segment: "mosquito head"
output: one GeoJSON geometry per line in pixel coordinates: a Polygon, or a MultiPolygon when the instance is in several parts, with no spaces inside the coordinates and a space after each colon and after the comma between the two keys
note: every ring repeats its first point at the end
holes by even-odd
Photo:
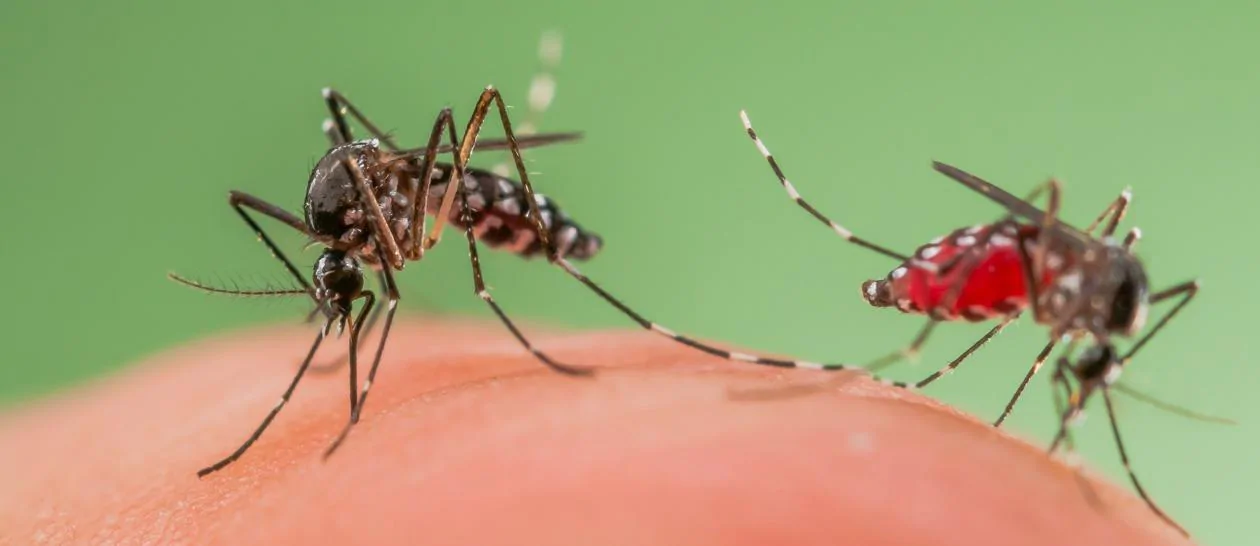
{"type": "Polygon", "coordinates": [[[1090,347],[1081,354],[1072,367],[1074,373],[1082,384],[1097,385],[1095,384],[1110,385],[1119,378],[1122,367],[1120,357],[1114,346],[1107,342],[1102,342],[1090,347]]]}
{"type": "Polygon", "coordinates": [[[870,305],[877,307],[888,307],[894,305],[888,283],[885,279],[879,279],[877,280],[869,280],[863,283],[861,288],[863,296],[870,305]]]}
{"type": "Polygon", "coordinates": [[[328,151],[313,169],[309,179],[304,207],[306,225],[313,234],[334,241],[332,245],[345,250],[365,240],[366,234],[363,228],[364,216],[353,174],[346,162],[353,161],[362,170],[366,170],[371,159],[377,157],[377,144],[373,141],[361,141],[335,147],[328,151]]]}
{"type": "Polygon", "coordinates": [[[327,249],[316,262],[314,269],[313,282],[317,298],[328,303],[334,311],[344,317],[349,316],[353,300],[359,297],[364,284],[363,273],[358,261],[344,251],[327,249]]]}

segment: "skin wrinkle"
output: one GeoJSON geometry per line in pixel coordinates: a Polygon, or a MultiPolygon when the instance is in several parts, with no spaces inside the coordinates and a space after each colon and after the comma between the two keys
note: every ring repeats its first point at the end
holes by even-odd
{"type": "MultiPolygon", "coordinates": [[[[577,544],[1086,544],[1185,544],[1126,489],[1095,481],[1103,509],[1091,507],[1073,471],[1033,446],[930,399],[872,383],[857,375],[818,395],[771,401],[734,401],[729,392],[830,378],[826,373],[784,371],[719,361],[641,332],[557,333],[528,328],[538,345],[564,361],[600,367],[595,379],[564,377],[545,369],[494,324],[444,319],[439,322],[403,320],[392,335],[371,402],[341,451],[323,463],[319,455],[347,418],[344,373],[308,376],[259,442],[236,463],[199,481],[194,471],[234,449],[274,404],[314,332],[307,328],[281,328],[234,334],[154,356],[124,373],[0,416],[0,445],[23,449],[0,449],[0,542],[28,543],[39,535],[85,543],[109,536],[125,544],[159,537],[168,543],[577,544]],[[868,448],[854,448],[855,433],[868,448]]],[[[344,339],[329,344],[344,351],[344,339]]]]}

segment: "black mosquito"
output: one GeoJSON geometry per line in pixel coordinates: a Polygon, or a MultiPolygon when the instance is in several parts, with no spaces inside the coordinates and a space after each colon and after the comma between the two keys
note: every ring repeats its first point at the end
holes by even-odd
{"type": "MultiPolygon", "coordinates": [[[[492,298],[483,280],[477,249],[477,241],[526,257],[541,255],[645,329],[719,358],[774,366],[834,369],[844,367],[762,357],[726,350],[679,334],[638,314],[578,270],[571,261],[591,258],[602,248],[602,240],[573,221],[554,202],[535,192],[519,150],[578,138],[575,132],[516,138],[502,96],[490,86],[480,96],[461,139],[457,134],[451,109],[442,110],[433,125],[428,143],[424,148],[402,149],[338,92],[326,89],[325,98],[332,117],[324,129],[334,145],[314,167],[307,184],[303,219],[246,192],[230,191],[229,203],[301,287],[292,289],[244,290],[210,286],[173,275],[174,280],[205,291],[248,296],[308,296],[317,306],[311,317],[324,317],[319,332],[285,392],[253,434],[230,455],[197,473],[201,477],[221,469],[241,457],[277,416],[310,366],[319,346],[335,324],[339,333],[349,327],[350,419],[323,455],[333,454],[359,419],[381,360],[399,298],[393,274],[437,244],[441,228],[447,222],[464,231],[472,266],[474,293],[485,301],[513,336],[543,364],[562,374],[580,376],[592,375],[592,369],[563,364],[534,347],[492,298]],[[273,218],[326,248],[316,262],[309,282],[256,222],[249,211],[273,218]],[[375,292],[364,289],[362,262],[376,270],[387,304],[382,332],[365,381],[357,388],[358,346],[380,312],[375,292]],[[474,148],[508,148],[520,181],[468,166],[474,148]],[[493,105],[506,133],[503,141],[477,143],[478,134],[493,105]],[[354,140],[347,118],[352,118],[374,136],[367,140],[354,140]],[[437,154],[452,152],[453,163],[436,162],[437,154]],[[434,225],[426,232],[425,217],[434,216],[434,225]],[[353,304],[363,302],[356,316],[353,304]],[[440,144],[444,130],[448,143],[440,144]]],[[[532,93],[531,103],[549,103],[550,93],[532,93]]]]}

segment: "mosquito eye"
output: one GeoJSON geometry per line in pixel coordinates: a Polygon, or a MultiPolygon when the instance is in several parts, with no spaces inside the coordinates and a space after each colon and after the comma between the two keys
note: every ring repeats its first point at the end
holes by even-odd
{"type": "Polygon", "coordinates": [[[1126,272],[1124,280],[1116,287],[1113,298],[1107,328],[1111,331],[1128,331],[1139,328],[1144,316],[1146,292],[1145,280],[1139,271],[1131,269],[1126,272]]]}

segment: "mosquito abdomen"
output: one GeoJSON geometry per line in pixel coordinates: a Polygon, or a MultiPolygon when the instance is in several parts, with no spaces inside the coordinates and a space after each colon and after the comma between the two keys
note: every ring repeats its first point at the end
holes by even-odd
{"type": "MultiPolygon", "coordinates": [[[[494,249],[508,251],[527,258],[542,254],[543,248],[528,215],[527,199],[523,186],[518,182],[481,169],[469,169],[465,178],[465,188],[468,193],[468,202],[471,213],[471,222],[465,221],[459,205],[452,207],[448,221],[457,227],[465,228],[471,223],[474,234],[480,242],[494,249]]],[[[571,218],[552,200],[540,194],[535,194],[539,212],[549,239],[561,257],[576,260],[586,260],[598,253],[602,246],[602,238],[584,229],[571,218]]],[[[437,214],[450,178],[450,165],[438,165],[431,186],[427,214],[437,214]]]]}

